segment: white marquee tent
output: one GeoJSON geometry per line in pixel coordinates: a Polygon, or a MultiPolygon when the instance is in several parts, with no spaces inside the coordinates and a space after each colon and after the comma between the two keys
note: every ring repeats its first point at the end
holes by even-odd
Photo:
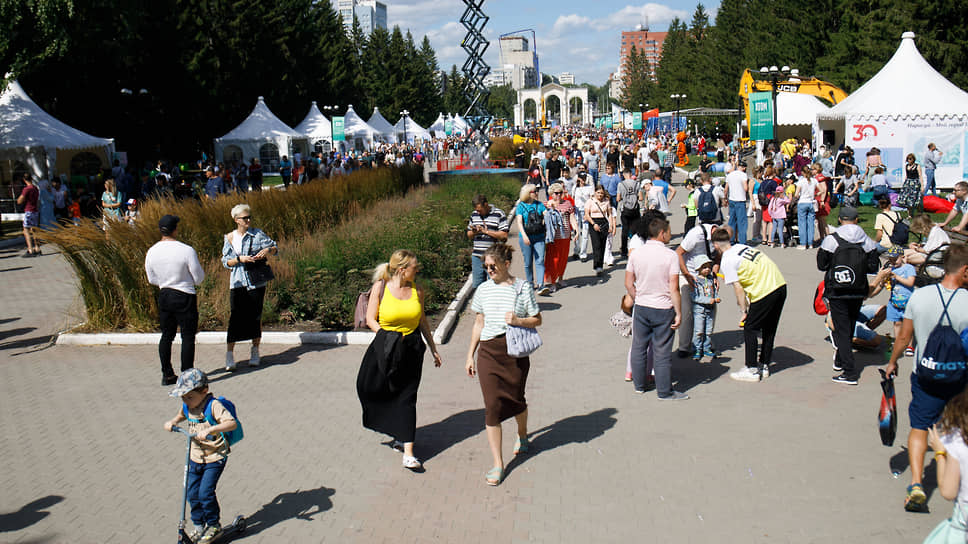
{"type": "Polygon", "coordinates": [[[458,114],[454,114],[453,119],[453,125],[455,132],[459,132],[465,135],[470,129],[470,124],[458,114]]]}
{"type": "Polygon", "coordinates": [[[968,94],[950,82],[940,74],[921,56],[914,42],[914,32],[905,32],[897,51],[878,73],[839,104],[817,115],[820,129],[835,132],[834,141],[843,142],[853,148],[857,162],[862,163],[867,151],[872,147],[879,147],[883,161],[898,179],[904,179],[901,172],[905,155],[912,152],[920,161],[929,143],[935,143],[944,154],[936,172],[938,187],[951,187],[955,182],[968,177],[965,142],[968,137],[968,94]]]}
{"type": "Polygon", "coordinates": [[[280,159],[284,155],[292,157],[292,150],[294,141],[304,142],[307,137],[291,128],[274,115],[264,102],[264,98],[260,96],[254,109],[244,121],[231,131],[220,138],[214,139],[216,161],[243,160],[247,162],[253,157],[259,158],[265,172],[277,172],[280,159]]]}
{"type": "Polygon", "coordinates": [[[390,124],[381,114],[378,107],[374,107],[373,113],[367,124],[377,131],[378,130],[377,139],[384,142],[395,142],[395,132],[394,125],[390,124]]]}
{"type": "Polygon", "coordinates": [[[439,138],[445,136],[446,123],[446,119],[443,113],[440,113],[438,117],[427,129],[430,132],[435,136],[439,138]]]}
{"type": "Polygon", "coordinates": [[[353,149],[372,149],[374,140],[378,137],[379,131],[374,128],[367,123],[356,113],[350,104],[344,116],[344,125],[345,145],[353,149]]]}
{"type": "Polygon", "coordinates": [[[44,179],[54,175],[71,174],[71,160],[79,153],[93,153],[101,162],[101,168],[110,166],[114,151],[114,139],[98,138],[71,127],[48,114],[29,97],[17,81],[11,80],[0,98],[0,181],[9,182],[14,171],[29,171],[35,179],[44,179]]]}
{"type": "Polygon", "coordinates": [[[318,147],[324,149],[332,146],[332,126],[331,121],[324,116],[318,108],[316,101],[313,101],[308,113],[301,123],[295,127],[295,131],[303,135],[307,138],[308,142],[314,149],[318,147]]]}
{"type": "Polygon", "coordinates": [[[407,143],[413,143],[416,139],[425,140],[431,140],[431,135],[429,131],[423,128],[418,124],[409,116],[403,116],[397,123],[394,128],[399,141],[403,142],[405,139],[407,143]]]}
{"type": "Polygon", "coordinates": [[[812,134],[819,134],[819,127],[817,123],[817,115],[830,109],[829,107],[814,96],[789,92],[778,92],[777,97],[777,141],[783,141],[792,137],[811,139],[812,134]]]}

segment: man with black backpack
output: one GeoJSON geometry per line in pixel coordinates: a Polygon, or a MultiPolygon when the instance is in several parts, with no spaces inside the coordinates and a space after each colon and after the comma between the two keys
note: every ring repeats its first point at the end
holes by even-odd
{"type": "MultiPolygon", "coordinates": [[[[913,338],[916,342],[911,379],[912,400],[908,410],[911,428],[907,444],[911,478],[905,501],[905,510],[915,512],[924,511],[927,499],[922,486],[924,456],[927,450],[928,429],[939,419],[947,402],[966,387],[966,356],[958,334],[968,327],[968,292],[963,288],[968,287],[968,246],[952,245],[946,254],[944,260],[944,276],[940,283],[918,289],[911,296],[905,309],[903,322],[885,371],[889,376],[897,375],[898,361],[913,338]]],[[[944,452],[935,452],[936,457],[944,452]]]]}
{"type": "Polygon", "coordinates": [[[720,187],[712,185],[710,172],[705,172],[700,175],[701,185],[694,192],[694,199],[697,209],[697,218],[700,223],[722,225],[722,219],[721,208],[725,195],[723,191],[720,187]]]}
{"type": "Polygon", "coordinates": [[[628,258],[628,243],[631,236],[636,232],[638,222],[641,216],[640,207],[639,183],[630,169],[624,169],[624,179],[619,183],[617,191],[617,206],[620,211],[620,216],[622,228],[621,245],[621,254],[622,258],[628,258]]]}
{"type": "Polygon", "coordinates": [[[861,370],[855,367],[852,346],[854,326],[862,305],[870,290],[867,275],[876,273],[879,268],[877,243],[870,239],[858,224],[858,213],[855,207],[842,207],[839,214],[840,224],[836,232],[825,237],[817,254],[817,269],[826,272],[824,280],[824,290],[834,330],[833,336],[836,352],[834,370],[842,373],[832,378],[835,383],[857,385],[861,370]]]}

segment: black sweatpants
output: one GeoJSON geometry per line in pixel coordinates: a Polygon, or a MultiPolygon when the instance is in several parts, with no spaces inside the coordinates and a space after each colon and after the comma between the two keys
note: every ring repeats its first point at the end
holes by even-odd
{"type": "Polygon", "coordinates": [[[634,210],[622,210],[620,216],[622,228],[621,243],[621,257],[628,257],[628,245],[630,237],[635,234],[641,214],[637,206],[634,210]]]}
{"type": "Polygon", "coordinates": [[[195,338],[198,325],[197,296],[174,289],[165,288],[160,290],[158,303],[161,332],[161,339],[158,347],[162,372],[164,377],[175,375],[171,362],[171,355],[172,345],[177,329],[181,329],[181,371],[193,368],[195,348],[195,338]]]}
{"type": "Polygon", "coordinates": [[[827,304],[833,326],[833,340],[835,344],[836,352],[835,360],[838,366],[842,368],[845,376],[855,379],[859,377],[860,373],[855,364],[852,343],[855,325],[864,300],[860,298],[840,299],[827,298],[827,304]]]}
{"type": "Polygon", "coordinates": [[[757,368],[761,365],[770,363],[778,324],[786,297],[787,291],[785,284],[759,300],[750,304],[743,330],[747,367],[757,368]],[[761,331],[763,338],[758,361],[757,358],[757,331],[761,331]]]}

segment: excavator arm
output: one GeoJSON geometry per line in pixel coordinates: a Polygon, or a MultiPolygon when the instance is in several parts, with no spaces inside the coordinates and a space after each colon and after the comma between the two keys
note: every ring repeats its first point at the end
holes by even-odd
{"type": "MultiPolygon", "coordinates": [[[[804,77],[799,77],[777,82],[777,92],[788,92],[812,95],[835,105],[847,97],[847,93],[838,87],[829,83],[816,78],[804,77]]],[[[768,92],[772,91],[770,81],[758,80],[754,79],[752,71],[748,69],[743,72],[740,83],[739,95],[742,99],[748,128],[750,124],[749,94],[753,92],[768,92]]]]}

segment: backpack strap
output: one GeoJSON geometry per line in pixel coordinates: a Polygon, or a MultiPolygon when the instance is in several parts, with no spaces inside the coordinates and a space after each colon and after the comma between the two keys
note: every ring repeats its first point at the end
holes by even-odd
{"type": "Polygon", "coordinates": [[[203,419],[197,419],[190,417],[187,405],[183,403],[183,407],[182,412],[185,418],[193,423],[200,423],[207,420],[210,424],[214,425],[218,423],[215,422],[211,412],[211,405],[215,395],[209,395],[203,410],[203,419]]]}
{"type": "Polygon", "coordinates": [[[957,289],[952,293],[947,302],[944,300],[942,291],[939,284],[935,284],[938,293],[941,300],[943,304],[943,310],[941,315],[939,318],[938,325],[941,325],[942,321],[947,318],[949,326],[953,327],[953,324],[948,313],[948,307],[959,289],[957,289]]]}

